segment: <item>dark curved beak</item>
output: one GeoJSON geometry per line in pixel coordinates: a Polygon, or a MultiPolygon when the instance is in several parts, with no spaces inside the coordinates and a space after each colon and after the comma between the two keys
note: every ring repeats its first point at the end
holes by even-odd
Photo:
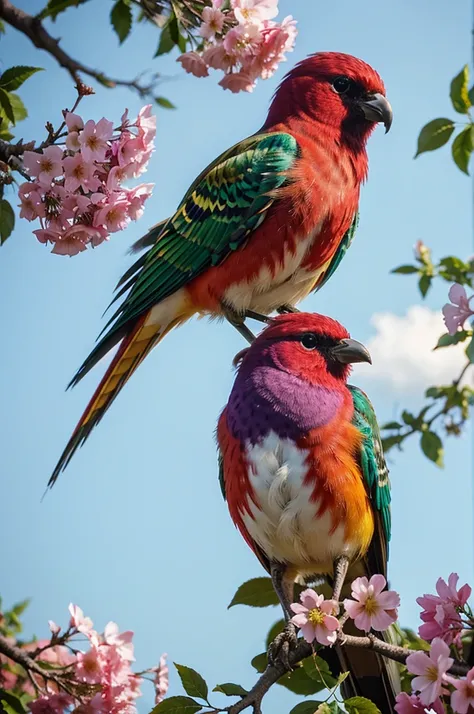
{"type": "Polygon", "coordinates": [[[367,97],[360,102],[360,107],[366,119],[370,121],[384,124],[386,133],[390,130],[393,118],[393,112],[390,104],[384,95],[377,93],[376,93],[365,96],[367,97]]]}
{"type": "Polygon", "coordinates": [[[366,347],[359,342],[350,338],[339,340],[337,345],[333,347],[331,351],[333,358],[344,364],[350,364],[360,362],[367,362],[372,364],[371,357],[366,347]]]}

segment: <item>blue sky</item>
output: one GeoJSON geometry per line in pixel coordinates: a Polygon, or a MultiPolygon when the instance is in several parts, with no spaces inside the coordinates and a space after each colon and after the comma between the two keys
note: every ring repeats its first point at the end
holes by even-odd
{"type": "MultiPolygon", "coordinates": [[[[450,80],[470,57],[470,8],[467,0],[382,3],[341,1],[334,3],[280,0],[281,15],[292,13],[300,23],[296,49],[273,79],[260,83],[252,95],[231,95],[217,87],[217,77],[197,80],[182,73],[174,55],[152,61],[157,38],[153,28],[139,27],[120,49],[108,25],[109,3],[97,0],[63,14],[51,28],[72,55],[115,76],[132,77],[147,67],[164,74],[162,93],[178,106],[176,112],[159,111],[156,149],[145,180],[157,183],[142,220],[97,249],[70,259],[50,254],[31,234],[31,225],[21,220],[0,255],[2,345],[0,451],[2,455],[2,571],[0,590],[7,605],[31,595],[33,601],[25,617],[26,634],[46,635],[48,618],[66,624],[68,602],[78,603],[101,629],[112,618],[124,629],[134,629],[138,666],[151,666],[165,650],[172,660],[198,668],[211,684],[233,680],[249,687],[255,679],[249,659],[261,650],[265,634],[278,612],[226,607],[240,582],[264,573],[231,524],[217,482],[214,428],[233,381],[232,359],[243,343],[230,327],[195,320],[169,336],[141,367],[52,492],[40,503],[47,478],[100,377],[100,367],[68,394],[63,388],[90,349],[103,324],[100,317],[120,276],[130,264],[125,250],[152,224],[170,214],[197,173],[222,150],[259,128],[279,79],[290,65],[317,50],[339,50],[359,56],[373,65],[383,77],[396,117],[388,136],[379,128],[369,142],[370,174],[362,195],[360,227],[353,246],[337,273],[322,292],[305,300],[304,307],[339,318],[357,339],[370,343],[378,337],[371,315],[392,313],[402,320],[420,300],[414,279],[389,275],[391,267],[410,261],[415,240],[424,239],[438,257],[452,253],[472,255],[471,182],[454,167],[447,148],[413,161],[418,130],[435,116],[453,116],[448,93],[450,80]]],[[[389,578],[402,595],[402,623],[417,627],[416,595],[432,591],[437,577],[458,570],[463,581],[473,578],[471,457],[469,434],[448,445],[443,472],[426,461],[415,442],[390,458],[394,525],[389,578]]],[[[3,69],[16,63],[46,67],[19,90],[32,115],[18,130],[23,139],[42,138],[45,121],[57,123],[61,109],[74,103],[74,90],[66,72],[11,29],[0,42],[0,59],[3,69]]],[[[373,377],[381,367],[361,366],[352,379],[369,391],[381,422],[395,416],[400,405],[416,408],[422,401],[423,379],[407,377],[404,389],[396,387],[389,373],[408,368],[394,358],[386,376],[373,377]]],[[[136,113],[142,103],[131,91],[98,87],[96,95],[83,101],[80,112],[88,118],[118,119],[126,106],[136,113]]],[[[288,692],[273,688],[265,710],[283,714],[298,700],[288,692]]],[[[409,339],[403,329],[396,339],[423,369],[424,353],[417,343],[418,327],[409,339]]],[[[437,311],[445,301],[446,289],[442,285],[431,292],[426,305],[437,311]]],[[[38,12],[39,2],[19,2],[28,12],[38,12]]],[[[147,688],[140,710],[146,712],[153,697],[147,688]]],[[[181,692],[173,674],[170,693],[181,692]]]]}

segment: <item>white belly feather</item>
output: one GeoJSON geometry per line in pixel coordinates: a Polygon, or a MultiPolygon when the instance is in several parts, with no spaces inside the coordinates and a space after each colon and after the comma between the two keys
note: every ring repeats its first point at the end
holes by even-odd
{"type": "Polygon", "coordinates": [[[243,519],[248,532],[269,558],[295,566],[304,571],[314,573],[330,571],[335,558],[342,554],[353,556],[358,550],[357,545],[345,542],[343,525],[339,526],[331,533],[332,520],[329,511],[318,517],[318,502],[310,502],[312,488],[303,482],[308,469],[305,462],[308,452],[298,447],[292,440],[281,438],[271,431],[258,445],[247,444],[246,455],[249,466],[249,479],[258,506],[249,498],[249,504],[252,515],[245,513],[243,519]]]}

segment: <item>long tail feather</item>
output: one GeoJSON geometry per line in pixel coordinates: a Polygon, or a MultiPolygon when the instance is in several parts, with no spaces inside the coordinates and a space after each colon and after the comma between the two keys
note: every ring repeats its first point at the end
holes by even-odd
{"type": "MultiPolygon", "coordinates": [[[[184,306],[177,312],[170,314],[163,303],[163,320],[157,319],[156,311],[162,306],[155,307],[138,320],[124,337],[117,353],[114,357],[75,429],[58,462],[48,483],[49,489],[54,485],[59,475],[66,467],[78,448],[82,446],[94,428],[100,421],[125,384],[148,354],[163,338],[170,330],[190,317],[193,310],[185,310],[184,306]]],[[[80,369],[77,377],[73,381],[74,385],[83,375],[80,369]]],[[[91,367],[86,359],[87,371],[91,367]]]]}
{"type": "Polygon", "coordinates": [[[141,238],[134,243],[132,245],[127,253],[132,255],[138,253],[143,250],[150,247],[155,244],[155,243],[169,219],[165,219],[155,225],[141,238]]]}

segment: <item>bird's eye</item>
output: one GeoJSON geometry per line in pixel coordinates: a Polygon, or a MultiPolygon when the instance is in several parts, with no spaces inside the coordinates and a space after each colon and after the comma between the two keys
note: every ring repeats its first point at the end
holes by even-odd
{"type": "Polygon", "coordinates": [[[301,343],[304,348],[308,350],[313,350],[317,347],[318,341],[316,336],[312,333],[305,333],[301,338],[301,343]]]}
{"type": "Polygon", "coordinates": [[[335,78],[332,85],[335,91],[339,94],[346,94],[351,88],[353,83],[348,77],[342,76],[338,76],[340,77],[335,78]]]}

